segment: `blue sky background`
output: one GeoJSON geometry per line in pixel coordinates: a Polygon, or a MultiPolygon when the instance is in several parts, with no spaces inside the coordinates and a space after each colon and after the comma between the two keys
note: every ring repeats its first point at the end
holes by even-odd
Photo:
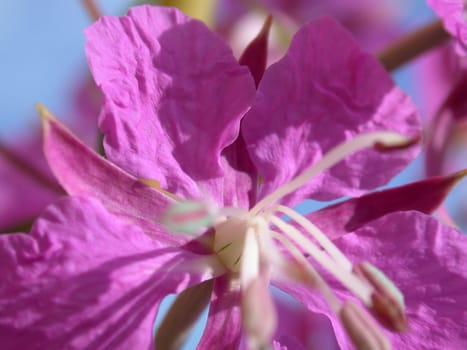
{"type": "MultiPolygon", "coordinates": [[[[1,103],[0,114],[0,138],[6,138],[26,130],[36,124],[38,119],[34,104],[38,102],[43,103],[58,116],[66,116],[70,107],[71,95],[80,79],[86,72],[86,63],[84,55],[84,40],[83,29],[91,23],[79,0],[46,0],[38,1],[24,0],[0,1],[0,99],[1,103]]],[[[401,20],[401,25],[408,28],[413,28],[430,19],[432,15],[421,0],[406,2],[406,13],[401,20]]],[[[106,14],[120,14],[129,3],[125,0],[101,0],[100,4],[106,14]]],[[[413,94],[413,83],[409,69],[404,69],[395,76],[406,91],[413,94]]],[[[402,183],[413,177],[417,170],[417,163],[392,183],[402,183]]],[[[194,348],[193,341],[185,347],[189,349],[194,348]]],[[[307,203],[304,209],[309,209],[311,204],[307,203]]],[[[201,331],[199,327],[195,333],[199,335],[201,331]]],[[[418,96],[413,95],[416,102],[418,96]]]]}

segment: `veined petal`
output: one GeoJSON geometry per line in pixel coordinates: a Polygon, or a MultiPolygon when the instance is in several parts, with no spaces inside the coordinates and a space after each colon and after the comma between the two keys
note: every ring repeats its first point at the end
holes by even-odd
{"type": "MultiPolygon", "coordinates": [[[[387,333],[394,349],[462,349],[467,347],[467,297],[464,291],[467,281],[467,273],[465,269],[467,262],[467,237],[454,229],[441,225],[437,220],[418,212],[400,212],[387,215],[361,228],[354,233],[343,236],[335,242],[347,257],[355,262],[366,260],[372,263],[384,272],[403,293],[409,327],[408,332],[401,334],[387,333]]],[[[281,288],[315,311],[322,310],[331,317],[339,343],[345,348],[348,342],[337,320],[327,310],[322,308],[321,301],[312,292],[302,288],[294,288],[282,285],[281,288]]],[[[345,298],[352,298],[338,283],[331,283],[337,294],[345,298]]]]}
{"type": "Polygon", "coordinates": [[[209,311],[207,323],[203,334],[197,348],[199,350],[218,348],[221,343],[223,350],[237,350],[240,343],[241,337],[241,321],[240,298],[240,287],[238,283],[226,275],[222,277],[218,278],[214,281],[214,288],[209,311]]]}
{"type": "Polygon", "coordinates": [[[346,255],[353,260],[362,259],[369,250],[373,253],[366,258],[389,276],[403,293],[406,306],[409,329],[406,334],[393,337],[394,348],[425,349],[439,348],[452,349],[467,347],[467,297],[463,291],[467,282],[467,273],[465,269],[467,262],[467,236],[456,230],[442,225],[435,219],[416,212],[391,214],[357,231],[351,235],[346,235],[336,242],[346,255]]]}
{"type": "Polygon", "coordinates": [[[381,217],[388,214],[400,211],[409,211],[414,210],[429,214],[433,212],[440,206],[455,184],[467,175],[467,171],[461,171],[450,175],[430,178],[402,186],[374,192],[358,198],[353,198],[311,213],[306,216],[311,222],[315,224],[331,239],[335,239],[345,234],[356,230],[368,223],[381,217]]]}
{"type": "Polygon", "coordinates": [[[149,237],[138,226],[128,225],[111,214],[96,200],[68,197],[47,209],[33,227],[29,235],[17,234],[0,236],[0,271],[3,282],[0,287],[0,342],[5,349],[24,349],[32,347],[54,349],[101,349],[105,348],[124,349],[153,349],[153,326],[159,302],[167,294],[179,291],[213,277],[213,267],[192,268],[199,256],[184,250],[165,246],[149,237]]]}
{"type": "MultiPolygon", "coordinates": [[[[255,104],[245,117],[242,126],[242,131],[253,162],[264,180],[261,195],[269,193],[279,186],[289,181],[318,160],[332,147],[361,133],[378,130],[392,130],[408,136],[416,136],[419,132],[419,122],[414,104],[394,83],[389,75],[375,58],[362,52],[353,38],[333,20],[324,18],[312,22],[301,29],[295,36],[288,52],[282,60],[267,69],[260,83],[255,104]]],[[[288,195],[284,204],[295,205],[307,196],[321,200],[327,200],[346,195],[357,195],[367,190],[384,184],[412,160],[416,153],[416,148],[401,152],[377,153],[373,149],[356,153],[314,179],[293,194],[288,195]]]]}
{"type": "Polygon", "coordinates": [[[159,239],[176,244],[189,238],[173,235],[165,232],[158,223],[162,213],[174,200],[144,184],[100,156],[77,139],[56,119],[46,114],[43,118],[44,128],[44,152],[47,160],[58,181],[69,194],[79,196],[88,196],[96,198],[110,211],[118,216],[138,225],[159,239]]]}
{"type": "Polygon", "coordinates": [[[240,66],[225,43],[202,23],[187,17],[176,9],[141,5],[130,10],[126,16],[120,18],[104,17],[86,31],[88,39],[86,46],[88,59],[95,79],[105,96],[103,111],[100,117],[100,126],[105,135],[105,146],[107,157],[137,177],[160,180],[162,188],[189,199],[210,195],[219,203],[223,203],[223,166],[220,153],[238,137],[240,119],[249,108],[255,96],[254,82],[247,68],[240,66]]]}

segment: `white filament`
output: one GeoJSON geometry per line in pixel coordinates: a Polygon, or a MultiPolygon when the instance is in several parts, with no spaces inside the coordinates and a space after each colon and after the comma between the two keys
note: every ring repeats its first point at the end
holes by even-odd
{"type": "Polygon", "coordinates": [[[411,139],[398,133],[387,131],[378,131],[365,134],[358,135],[353,138],[338,145],[325,154],[318,162],[312,165],[291,181],[281,186],[258,202],[249,212],[254,216],[266,206],[271,204],[288,194],[301,187],[318,174],[330,168],[355,152],[363,149],[373,147],[376,143],[380,143],[389,147],[403,145],[409,143],[411,139]]]}

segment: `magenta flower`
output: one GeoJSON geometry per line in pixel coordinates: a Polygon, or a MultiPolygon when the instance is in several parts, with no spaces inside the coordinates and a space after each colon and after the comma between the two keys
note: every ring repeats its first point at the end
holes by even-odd
{"type": "Polygon", "coordinates": [[[427,0],[428,5],[430,6],[441,19],[447,32],[457,39],[457,50],[459,54],[464,55],[466,54],[467,46],[467,12],[465,0],[427,0]]]}
{"type": "MultiPolygon", "coordinates": [[[[436,207],[442,194],[464,173],[356,198],[303,217],[289,208],[308,198],[327,199],[358,195],[385,183],[414,157],[417,149],[408,147],[420,130],[414,106],[372,56],[362,53],[351,36],[331,19],[319,19],[298,31],[286,56],[266,71],[257,88],[247,67],[239,65],[224,42],[201,24],[172,9],[143,6],[134,8],[123,18],[104,17],[88,30],[87,54],[95,79],[105,96],[100,121],[108,161],[90,150],[44,110],[44,149],[48,162],[63,188],[72,196],[48,208],[29,233],[0,236],[0,272],[5,280],[0,289],[0,343],[8,349],[25,348],[35,343],[40,348],[155,348],[152,330],[159,303],[166,294],[203,290],[210,299],[209,317],[199,349],[237,349],[244,334],[249,348],[271,344],[280,349],[280,339],[274,339],[276,324],[275,311],[268,287],[271,283],[287,292],[313,311],[330,315],[340,347],[350,348],[349,335],[358,348],[387,348],[387,339],[354,299],[358,299],[390,330],[403,330],[409,317],[409,332],[402,336],[387,334],[397,349],[462,348],[465,331],[464,297],[466,248],[465,237],[425,215],[436,207]],[[371,264],[382,267],[402,290],[406,300],[371,264]],[[172,232],[168,227],[196,234],[196,238],[172,232]],[[281,220],[285,213],[293,222],[281,220]]],[[[170,334],[156,334],[158,348],[166,348],[192,315],[188,311],[170,334]]],[[[193,298],[181,308],[197,308],[193,298]]]]}

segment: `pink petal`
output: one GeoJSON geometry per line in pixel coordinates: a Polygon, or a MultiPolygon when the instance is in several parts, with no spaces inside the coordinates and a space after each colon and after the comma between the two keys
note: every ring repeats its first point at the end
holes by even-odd
{"type": "MultiPolygon", "coordinates": [[[[354,232],[334,241],[353,262],[365,260],[371,262],[389,276],[404,295],[410,330],[404,334],[388,333],[394,349],[462,349],[467,347],[467,296],[464,289],[467,284],[467,236],[451,228],[443,226],[436,220],[418,212],[406,212],[389,214],[354,232]]],[[[303,288],[292,288],[282,285],[283,288],[313,310],[320,310],[329,315],[329,311],[323,308],[321,299],[310,291],[303,288]]],[[[341,347],[345,345],[347,341],[336,319],[330,315],[341,347]]],[[[348,292],[341,289],[340,285],[332,284],[341,297],[349,297],[348,292]]]]}
{"type": "Polygon", "coordinates": [[[253,164],[246,148],[245,141],[242,135],[239,134],[236,140],[224,150],[223,155],[225,176],[224,191],[224,205],[243,208],[248,208],[257,201],[257,191],[258,175],[256,169],[253,164]]]}
{"type": "Polygon", "coordinates": [[[394,212],[416,210],[427,214],[431,214],[440,206],[452,189],[463,177],[467,175],[467,171],[461,171],[450,175],[442,177],[434,177],[402,186],[374,192],[358,198],[353,198],[308,214],[307,218],[316,225],[331,239],[335,239],[349,232],[355,231],[366,224],[383,216],[394,212]]]}
{"type": "Polygon", "coordinates": [[[86,31],[88,39],[86,46],[87,54],[95,80],[106,98],[100,120],[100,126],[105,135],[105,147],[107,156],[118,165],[138,177],[160,180],[162,188],[187,198],[199,197],[206,192],[219,202],[223,203],[223,181],[224,171],[221,160],[221,151],[234,141],[238,134],[240,120],[252,103],[255,93],[254,83],[247,68],[239,66],[228,47],[201,22],[190,19],[174,8],[142,6],[131,9],[126,16],[120,18],[104,17],[86,31]]]}
{"type": "Polygon", "coordinates": [[[173,201],[163,194],[149,187],[123,171],[96,153],[81,142],[68,131],[57,119],[44,117],[44,152],[51,168],[60,183],[69,194],[97,198],[107,209],[121,218],[142,227],[148,233],[160,240],[177,244],[185,240],[185,237],[172,235],[162,230],[158,222],[162,213],[173,201]]]}
{"type": "Polygon", "coordinates": [[[278,314],[278,319],[279,323],[274,338],[277,345],[286,346],[286,349],[320,350],[321,349],[331,350],[338,349],[333,330],[331,324],[326,316],[312,312],[293,300],[286,300],[282,297],[275,298],[278,314]]]}
{"type": "Polygon", "coordinates": [[[441,19],[447,32],[448,32],[458,40],[458,52],[463,56],[467,54],[467,19],[466,15],[467,11],[465,7],[465,0],[427,0],[427,3],[441,19]]]}
{"type": "Polygon", "coordinates": [[[452,48],[451,42],[431,50],[417,59],[417,63],[414,67],[417,77],[416,79],[421,82],[415,86],[417,94],[420,95],[418,103],[420,106],[420,113],[431,120],[434,116],[444,101],[451,90],[453,84],[458,78],[462,71],[462,62],[458,57],[452,48]]]}
{"type": "Polygon", "coordinates": [[[463,72],[454,85],[454,86],[432,121],[427,134],[426,157],[426,173],[428,176],[439,175],[445,173],[446,167],[446,158],[449,146],[451,144],[457,124],[467,121],[467,100],[465,96],[467,89],[467,72],[463,72]]]}
{"type": "Polygon", "coordinates": [[[215,280],[213,293],[210,305],[207,323],[205,330],[199,343],[197,349],[199,350],[219,348],[222,343],[222,350],[235,350],[239,347],[241,335],[240,290],[231,279],[230,276],[223,276],[215,280]]]}
{"type": "MultiPolygon", "coordinates": [[[[361,133],[376,130],[392,130],[411,136],[419,134],[419,123],[415,107],[407,95],[395,86],[390,76],[375,58],[361,51],[353,38],[333,20],[324,18],[312,22],[301,29],[295,36],[287,55],[280,61],[267,69],[258,89],[258,95],[255,105],[246,116],[242,125],[242,131],[253,162],[264,179],[262,194],[271,192],[280,185],[289,181],[319,159],[334,146],[361,133]]],[[[299,191],[288,196],[286,202],[290,205],[296,204],[306,197],[322,200],[328,200],[345,195],[358,195],[364,191],[384,184],[408,164],[416,154],[416,149],[410,151],[381,153],[370,150],[357,153],[311,181],[299,191]]]]}
{"type": "Polygon", "coordinates": [[[83,198],[66,198],[47,209],[28,235],[18,234],[0,236],[0,272],[3,282],[0,288],[0,342],[6,349],[26,349],[32,346],[45,349],[153,349],[153,326],[159,303],[166,294],[177,292],[213,276],[209,273],[188,269],[198,256],[180,249],[167,247],[149,237],[138,227],[126,224],[111,214],[97,201],[83,198]]]}

